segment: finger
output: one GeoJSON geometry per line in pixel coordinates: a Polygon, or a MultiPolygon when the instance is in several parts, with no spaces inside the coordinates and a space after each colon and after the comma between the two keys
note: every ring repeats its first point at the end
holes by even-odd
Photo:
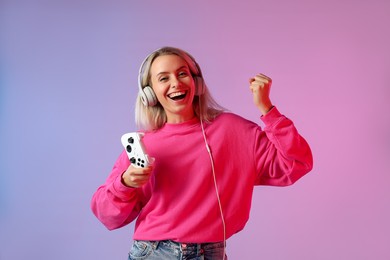
{"type": "Polygon", "coordinates": [[[258,77],[258,76],[254,79],[256,80],[251,83],[260,84],[268,84],[272,82],[272,80],[262,77],[258,77]]]}
{"type": "Polygon", "coordinates": [[[137,174],[141,174],[145,172],[149,172],[152,171],[153,167],[154,166],[150,165],[146,167],[142,168],[143,167],[136,167],[132,164],[131,163],[128,169],[130,171],[137,174]]]}
{"type": "Polygon", "coordinates": [[[257,92],[261,91],[262,87],[263,89],[265,84],[251,84],[250,87],[251,92],[254,93],[259,93],[257,92]]]}
{"type": "Polygon", "coordinates": [[[149,176],[130,176],[129,180],[133,183],[134,183],[138,184],[147,182],[149,180],[149,176]]]}
{"type": "Polygon", "coordinates": [[[270,83],[263,81],[256,81],[250,84],[250,88],[253,90],[258,90],[263,89],[268,86],[270,86],[270,83]]]}
{"type": "Polygon", "coordinates": [[[260,73],[256,74],[253,78],[252,76],[249,80],[249,83],[251,83],[256,80],[264,79],[270,81],[272,81],[272,79],[266,75],[262,73],[260,73]]]}
{"type": "Polygon", "coordinates": [[[272,79],[266,75],[262,73],[258,73],[256,76],[266,79],[269,81],[272,81],[272,79]]]}
{"type": "Polygon", "coordinates": [[[129,182],[133,185],[130,186],[134,186],[135,183],[135,186],[140,186],[146,183],[150,178],[150,174],[139,174],[137,175],[129,175],[128,178],[129,182]]]}
{"type": "Polygon", "coordinates": [[[251,85],[254,86],[264,86],[269,84],[271,83],[267,80],[263,79],[261,80],[257,80],[252,82],[251,85]]]}

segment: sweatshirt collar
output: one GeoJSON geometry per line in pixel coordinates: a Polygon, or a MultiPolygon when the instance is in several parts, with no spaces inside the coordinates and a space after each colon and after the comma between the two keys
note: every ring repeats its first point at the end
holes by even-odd
{"type": "Polygon", "coordinates": [[[180,132],[191,129],[195,127],[199,127],[199,123],[200,121],[198,117],[195,117],[187,121],[180,123],[165,123],[163,127],[161,129],[162,131],[179,132],[180,132]]]}

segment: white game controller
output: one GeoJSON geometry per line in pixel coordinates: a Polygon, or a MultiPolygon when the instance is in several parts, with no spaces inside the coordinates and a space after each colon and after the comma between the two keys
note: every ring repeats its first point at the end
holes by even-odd
{"type": "Polygon", "coordinates": [[[127,153],[129,159],[133,166],[139,168],[143,168],[148,166],[152,164],[154,160],[154,158],[148,156],[142,141],[143,134],[141,133],[134,132],[132,133],[128,133],[124,134],[121,138],[122,145],[123,145],[127,153]]]}

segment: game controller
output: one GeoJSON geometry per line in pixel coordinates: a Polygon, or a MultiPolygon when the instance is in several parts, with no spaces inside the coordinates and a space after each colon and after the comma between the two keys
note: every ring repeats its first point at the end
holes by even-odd
{"type": "Polygon", "coordinates": [[[147,154],[144,146],[142,140],[144,134],[142,133],[134,132],[132,133],[127,133],[122,136],[121,141],[127,153],[128,157],[130,161],[133,166],[139,168],[143,168],[148,166],[153,163],[153,158],[148,156],[147,154]]]}

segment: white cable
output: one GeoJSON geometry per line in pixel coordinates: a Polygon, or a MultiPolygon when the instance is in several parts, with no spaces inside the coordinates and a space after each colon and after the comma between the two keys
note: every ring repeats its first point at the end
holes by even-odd
{"type": "MultiPolygon", "coordinates": [[[[213,177],[214,181],[215,190],[218,202],[219,208],[220,213],[223,227],[223,241],[224,245],[223,260],[225,259],[226,251],[226,227],[224,218],[223,211],[219,194],[214,166],[213,158],[207,140],[203,124],[202,116],[200,116],[201,125],[202,131],[203,136],[206,147],[207,150],[209,155],[212,168],[213,177]]],[[[199,101],[200,103],[200,99],[199,97],[199,101]]]]}

